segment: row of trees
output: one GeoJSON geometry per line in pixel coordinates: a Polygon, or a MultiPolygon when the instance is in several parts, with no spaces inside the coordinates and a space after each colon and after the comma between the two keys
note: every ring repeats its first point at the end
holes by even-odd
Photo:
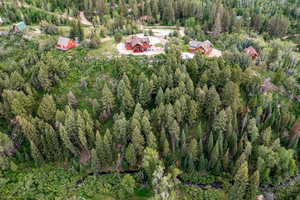
{"type": "MultiPolygon", "coordinates": [[[[297,1],[287,3],[289,6],[281,4],[280,2],[272,1],[271,5],[265,1],[253,3],[249,7],[248,3],[233,1],[225,2],[217,1],[213,2],[205,0],[197,2],[193,1],[172,0],[126,1],[122,0],[109,3],[104,0],[96,1],[90,0],[86,0],[82,2],[72,2],[50,1],[46,0],[44,1],[26,1],[32,5],[53,12],[60,11],[60,14],[67,12],[70,16],[78,16],[79,10],[85,10],[91,21],[95,24],[103,24],[110,33],[121,32],[129,34],[136,31],[135,22],[138,20],[148,23],[157,23],[169,25],[182,25],[187,24],[192,27],[197,24],[201,25],[203,29],[216,35],[223,33],[230,33],[240,31],[243,27],[247,30],[251,29],[260,33],[267,32],[272,36],[279,37],[285,36],[288,31],[293,32],[299,30],[299,14],[297,5],[297,1]],[[283,11],[279,13],[278,9],[283,11]]],[[[65,19],[31,8],[26,8],[18,9],[14,7],[16,5],[6,4],[2,9],[5,14],[4,17],[13,22],[19,21],[24,17],[27,23],[36,23],[47,18],[47,21],[57,24],[65,23],[65,19]]]]}

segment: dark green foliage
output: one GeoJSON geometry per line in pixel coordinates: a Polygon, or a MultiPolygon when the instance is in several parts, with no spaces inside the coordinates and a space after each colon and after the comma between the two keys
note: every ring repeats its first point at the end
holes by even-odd
{"type": "MultiPolygon", "coordinates": [[[[13,163],[34,162],[38,164],[52,162],[85,172],[135,170],[142,169],[137,177],[116,175],[112,181],[96,183],[99,177],[87,178],[87,185],[81,185],[89,191],[65,188],[43,192],[36,185],[52,187],[28,176],[20,184],[24,189],[15,194],[14,187],[18,180],[13,179],[3,184],[8,192],[3,191],[9,198],[12,193],[18,198],[52,199],[57,198],[95,198],[97,192],[121,199],[134,199],[135,191],[142,184],[150,185],[156,196],[161,195],[160,187],[171,198],[179,191],[182,199],[253,199],[259,190],[258,184],[281,182],[296,174],[298,170],[296,151],[299,147],[297,134],[288,142],[284,134],[290,131],[299,116],[298,102],[292,99],[298,95],[297,80],[299,60],[292,45],[276,40],[269,46],[267,33],[276,38],[295,31],[297,24],[294,4],[290,0],[284,7],[277,2],[273,2],[268,6],[263,5],[258,14],[258,5],[250,5],[246,2],[220,2],[163,0],[139,1],[121,1],[113,2],[88,0],[82,1],[39,1],[25,0],[29,5],[53,12],[64,12],[75,17],[80,9],[96,25],[88,37],[91,46],[85,46],[66,52],[60,52],[32,41],[28,41],[16,35],[0,38],[0,129],[10,139],[0,143],[1,167],[5,172],[0,174],[0,183],[2,187],[2,177],[17,170],[13,163]],[[154,57],[114,56],[108,58],[101,55],[91,56],[89,48],[101,48],[99,34],[114,36],[117,43],[122,42],[122,36],[137,32],[137,18],[148,23],[186,25],[184,41],[188,42],[193,39],[212,41],[217,49],[221,49],[224,53],[220,59],[197,55],[191,60],[181,60],[178,49],[183,41],[177,33],[173,34],[174,44],[168,45],[168,53],[154,57]],[[223,187],[229,189],[228,196],[217,190],[211,189],[177,188],[176,167],[185,172],[193,182],[213,182],[201,174],[206,172],[220,177],[225,171],[234,182],[223,187]],[[252,45],[260,54],[259,60],[254,61],[242,51],[252,45]],[[16,145],[17,156],[8,159],[7,147],[10,140],[16,145]],[[263,82],[270,76],[271,91],[264,91],[263,82]],[[284,17],[273,16],[275,6],[284,17]],[[264,34],[265,40],[253,34],[252,30],[264,34]],[[88,165],[80,165],[87,158],[88,165]],[[244,32],[243,36],[231,32],[244,32]]],[[[27,24],[39,22],[41,18],[38,11],[29,13],[33,8],[22,8],[18,10],[13,6],[4,6],[0,11],[10,21],[20,21],[23,14],[27,24]]],[[[73,20],[70,37],[84,39],[83,28],[79,20],[73,20]]],[[[44,33],[55,34],[57,30],[53,24],[63,24],[49,17],[47,23],[41,25],[44,33]]],[[[61,181],[65,181],[68,186],[75,181],[69,177],[67,181],[62,174],[61,181]]],[[[91,28],[85,27],[86,32],[91,28]]]]}
{"type": "Polygon", "coordinates": [[[114,39],[116,43],[122,42],[121,41],[123,37],[121,33],[117,33],[114,35],[114,39]]]}
{"type": "Polygon", "coordinates": [[[84,37],[84,32],[81,24],[80,19],[77,19],[77,21],[72,23],[72,26],[70,32],[70,38],[74,39],[78,38],[80,40],[78,41],[83,41],[84,37]]]}

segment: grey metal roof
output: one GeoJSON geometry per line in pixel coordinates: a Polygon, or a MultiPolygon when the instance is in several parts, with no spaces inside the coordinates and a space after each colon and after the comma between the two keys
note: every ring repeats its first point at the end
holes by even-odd
{"type": "Polygon", "coordinates": [[[189,44],[190,48],[199,48],[201,47],[205,49],[213,46],[211,42],[208,40],[207,40],[203,42],[198,41],[194,40],[192,41],[190,41],[189,44]]]}

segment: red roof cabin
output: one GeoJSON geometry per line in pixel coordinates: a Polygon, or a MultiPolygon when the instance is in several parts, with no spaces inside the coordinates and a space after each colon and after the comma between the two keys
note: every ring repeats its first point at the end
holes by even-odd
{"type": "Polygon", "coordinates": [[[196,53],[198,51],[202,52],[205,55],[209,55],[213,48],[211,47],[213,47],[212,43],[208,40],[207,40],[203,42],[195,41],[190,41],[189,44],[189,52],[192,53],[196,53]]]}
{"type": "Polygon", "coordinates": [[[257,51],[251,46],[249,47],[244,49],[244,52],[252,58],[252,60],[256,60],[256,59],[259,55],[257,51]]]}
{"type": "Polygon", "coordinates": [[[134,53],[141,53],[145,51],[150,48],[151,44],[150,46],[150,41],[148,37],[141,38],[136,36],[133,36],[130,40],[126,40],[125,43],[125,48],[128,50],[133,50],[134,53]]]}
{"type": "Polygon", "coordinates": [[[65,51],[76,47],[76,45],[75,41],[74,41],[71,39],[63,37],[59,37],[56,47],[57,49],[65,51]]]}

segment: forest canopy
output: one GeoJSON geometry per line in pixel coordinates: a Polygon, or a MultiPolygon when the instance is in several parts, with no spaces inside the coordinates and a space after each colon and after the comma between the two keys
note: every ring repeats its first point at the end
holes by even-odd
{"type": "Polygon", "coordinates": [[[205,199],[254,200],[258,194],[271,193],[282,200],[299,199],[299,147],[300,59],[298,35],[300,31],[300,0],[279,1],[253,0],[248,1],[230,0],[223,1],[193,0],[151,0],[147,1],[131,0],[108,1],[104,0],[65,1],[53,0],[24,0],[7,2],[0,1],[0,16],[3,21],[0,31],[22,20],[28,25],[28,32],[13,33],[12,29],[5,35],[0,35],[0,195],[6,198],[30,199],[107,199],[205,199]],[[115,55],[112,50],[132,36],[141,32],[150,37],[154,35],[155,26],[168,28],[174,32],[164,37],[163,54],[153,56],[115,55]],[[211,41],[214,48],[221,49],[222,57],[209,57],[197,52],[192,59],[183,59],[182,54],[192,40],[211,41]],[[81,41],[77,47],[68,51],[60,51],[54,48],[60,35],[81,41]],[[82,24],[79,12],[84,12],[91,25],[82,24]],[[257,59],[244,52],[248,48],[253,48],[257,54],[257,59]],[[36,27],[40,28],[39,36],[27,34],[36,27]],[[275,188],[279,185],[294,183],[291,187],[275,188]]]}

